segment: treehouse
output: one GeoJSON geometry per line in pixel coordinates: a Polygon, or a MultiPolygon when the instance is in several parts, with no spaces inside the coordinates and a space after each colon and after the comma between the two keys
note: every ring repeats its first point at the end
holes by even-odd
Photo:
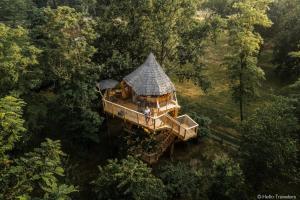
{"type": "Polygon", "coordinates": [[[186,141],[197,136],[198,124],[187,115],[178,116],[180,108],[177,99],[174,85],[158,63],[151,52],[144,64],[143,64],[130,74],[124,77],[120,83],[112,80],[105,80],[100,82],[99,87],[101,90],[105,90],[102,100],[104,112],[118,118],[122,119],[127,124],[143,128],[145,130],[150,134],[158,135],[160,146],[157,152],[152,153],[152,155],[143,154],[143,159],[149,163],[153,163],[157,161],[159,157],[176,139],[186,141]],[[144,113],[146,107],[151,108],[150,116],[146,117],[144,113]]]}

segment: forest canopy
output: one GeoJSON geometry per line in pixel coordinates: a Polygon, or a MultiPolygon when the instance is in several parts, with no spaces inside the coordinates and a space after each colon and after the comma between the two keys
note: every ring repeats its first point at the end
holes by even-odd
{"type": "MultiPolygon", "coordinates": [[[[258,195],[274,195],[300,197],[299,188],[300,175],[299,168],[300,98],[300,0],[124,0],[120,1],[88,0],[0,0],[0,199],[44,200],[93,199],[132,199],[136,200],[173,199],[235,200],[256,199],[258,195]],[[163,149],[156,140],[159,134],[126,121],[110,115],[103,108],[103,94],[108,94],[111,88],[105,92],[96,87],[101,80],[113,79],[118,83],[117,90],[122,90],[122,79],[144,63],[150,53],[154,54],[157,61],[176,89],[175,99],[179,101],[180,114],[187,113],[199,127],[193,139],[184,142],[178,137],[168,137],[174,141],[163,149]],[[156,164],[145,163],[141,158],[141,149],[150,155],[157,150],[162,152],[156,164]]],[[[168,114],[178,117],[177,113],[168,114]]],[[[182,123],[178,118],[177,125],[182,123]]]]}

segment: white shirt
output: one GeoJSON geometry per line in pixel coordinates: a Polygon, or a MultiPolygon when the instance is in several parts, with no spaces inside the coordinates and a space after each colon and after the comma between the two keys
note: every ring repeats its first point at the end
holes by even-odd
{"type": "Polygon", "coordinates": [[[146,115],[150,115],[150,111],[151,112],[149,108],[147,109],[145,109],[144,114],[146,115]]]}

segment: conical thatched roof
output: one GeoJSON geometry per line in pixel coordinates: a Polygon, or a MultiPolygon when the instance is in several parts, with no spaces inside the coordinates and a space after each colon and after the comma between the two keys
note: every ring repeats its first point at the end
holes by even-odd
{"type": "Polygon", "coordinates": [[[158,96],[166,94],[171,93],[176,90],[173,84],[169,78],[165,73],[161,67],[156,60],[154,55],[151,52],[144,64],[142,65],[130,74],[125,77],[124,80],[129,86],[131,86],[134,91],[137,95],[146,96],[158,96]]]}

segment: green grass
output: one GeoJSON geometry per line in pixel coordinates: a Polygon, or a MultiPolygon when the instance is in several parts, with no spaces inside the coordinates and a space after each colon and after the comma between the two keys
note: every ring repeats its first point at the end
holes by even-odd
{"type": "Polygon", "coordinates": [[[224,52],[229,52],[230,50],[227,44],[226,38],[224,37],[219,40],[216,44],[209,42],[206,45],[204,53],[202,56],[202,62],[207,66],[204,70],[204,75],[207,77],[211,84],[211,86],[205,94],[200,88],[189,81],[182,83],[175,83],[177,89],[179,102],[182,107],[182,111],[187,112],[191,110],[197,111],[199,113],[209,117],[212,119],[212,127],[225,130],[231,134],[236,135],[236,125],[238,122],[239,111],[236,103],[232,101],[229,85],[227,69],[223,63],[226,56],[224,52]]]}
{"type": "MultiPolygon", "coordinates": [[[[180,83],[175,81],[179,102],[182,108],[182,112],[186,112],[195,111],[200,114],[207,116],[212,119],[212,128],[214,129],[233,136],[239,137],[238,127],[240,123],[239,116],[239,108],[237,103],[233,101],[230,88],[227,67],[223,64],[226,54],[230,54],[230,48],[227,44],[226,37],[218,39],[217,45],[211,42],[207,42],[204,53],[202,56],[202,60],[206,66],[204,73],[211,83],[211,87],[206,94],[201,89],[201,88],[195,85],[191,81],[187,81],[180,83]]],[[[256,109],[264,104],[269,103],[271,94],[278,94],[283,85],[275,73],[275,67],[272,63],[272,45],[266,44],[259,57],[259,61],[258,65],[265,71],[266,80],[262,82],[261,90],[260,88],[259,92],[261,96],[246,106],[245,111],[246,117],[251,115],[256,109]]]]}

